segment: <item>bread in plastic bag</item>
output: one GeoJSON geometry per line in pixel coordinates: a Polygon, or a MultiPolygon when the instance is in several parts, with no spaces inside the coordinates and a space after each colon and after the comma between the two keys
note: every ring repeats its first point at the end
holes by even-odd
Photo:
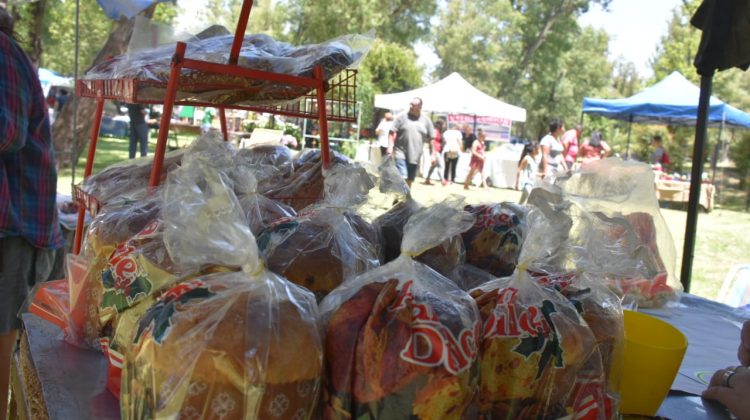
{"type": "MultiPolygon", "coordinates": [[[[410,217],[421,209],[421,205],[410,197],[405,197],[386,212],[377,217],[372,224],[379,230],[383,240],[385,252],[385,261],[389,262],[397,258],[400,254],[404,229],[410,217]]],[[[461,234],[457,234],[444,240],[436,246],[426,250],[414,258],[446,276],[457,266],[463,263],[465,259],[464,243],[461,234]]],[[[437,225],[429,228],[435,230],[440,230],[443,226],[437,225]]]]}
{"type": "Polygon", "coordinates": [[[346,282],[327,296],[321,304],[321,312],[327,324],[326,347],[327,390],[324,397],[324,418],[334,419],[355,418],[386,419],[449,419],[476,418],[478,408],[476,399],[479,381],[477,365],[477,336],[479,332],[479,315],[471,297],[442,275],[411,258],[471,226],[474,218],[459,207],[441,203],[417,213],[408,222],[402,247],[403,255],[390,263],[362,274],[346,282]],[[438,221],[443,228],[432,231],[438,221]]]}
{"type": "Polygon", "coordinates": [[[515,267],[524,239],[525,222],[524,224],[525,209],[521,206],[511,203],[467,205],[466,210],[475,216],[475,223],[473,227],[462,234],[466,253],[466,262],[476,267],[489,272],[498,277],[511,275],[515,267]]]}
{"type": "MultiPolygon", "coordinates": [[[[96,198],[100,206],[106,206],[111,201],[116,199],[120,200],[129,199],[133,201],[142,199],[146,197],[146,188],[149,182],[154,157],[149,156],[133,160],[128,160],[109,166],[100,172],[83,180],[80,187],[83,191],[96,198]]],[[[185,150],[177,150],[166,154],[162,168],[161,181],[165,179],[167,173],[179,167],[185,150]]]]}
{"type": "MultiPolygon", "coordinates": [[[[317,203],[325,197],[324,190],[324,180],[322,160],[320,150],[310,150],[293,161],[293,171],[276,185],[266,190],[258,191],[270,198],[291,206],[298,212],[309,205],[317,203]]],[[[331,167],[339,165],[350,165],[351,161],[347,157],[336,152],[331,151],[331,167]]]]}
{"type": "Polygon", "coordinates": [[[577,375],[593,349],[595,340],[591,331],[572,305],[563,296],[551,289],[544,288],[535,283],[524,271],[517,271],[512,277],[500,279],[484,284],[471,292],[477,301],[483,322],[480,356],[481,374],[481,413],[493,419],[534,418],[555,418],[565,416],[570,391],[575,383],[577,375]]]}
{"type": "Polygon", "coordinates": [[[470,264],[463,263],[455,266],[447,276],[449,278],[455,282],[462,290],[469,291],[478,287],[483,284],[496,279],[497,277],[486,271],[480,269],[470,264]]]}
{"type": "Polygon", "coordinates": [[[122,380],[121,417],[131,419],[164,418],[314,418],[323,372],[323,350],[316,303],[313,294],[265,269],[247,221],[230,186],[222,181],[225,174],[211,174],[204,162],[171,176],[164,190],[164,210],[165,236],[171,258],[182,264],[206,264],[243,270],[199,276],[176,285],[161,295],[156,302],[140,319],[131,336],[131,344],[124,350],[125,364],[122,380]]]}
{"type": "Polygon", "coordinates": [[[324,202],[304,209],[296,217],[277,221],[258,238],[259,247],[264,254],[269,269],[312,291],[320,298],[324,296],[348,278],[380,265],[380,237],[374,227],[354,212],[357,206],[366,200],[367,192],[375,185],[370,176],[362,167],[342,165],[334,167],[326,177],[326,198],[324,202]]]}
{"type": "Polygon", "coordinates": [[[472,291],[482,315],[483,325],[480,355],[482,371],[481,402],[483,415],[493,418],[558,418],[569,414],[576,399],[571,397],[571,391],[590,360],[596,346],[596,340],[591,330],[572,303],[556,290],[539,285],[527,271],[530,262],[546,256],[558,239],[546,234],[550,227],[539,210],[533,210],[526,216],[529,227],[519,262],[512,276],[491,281],[480,286],[472,291]]]}
{"type": "MultiPolygon", "coordinates": [[[[263,71],[312,78],[314,67],[319,66],[323,69],[323,77],[328,80],[346,68],[357,65],[368,51],[373,39],[371,35],[347,35],[319,44],[304,45],[296,47],[286,43],[277,41],[265,34],[245,35],[237,64],[241,67],[263,71]]],[[[183,68],[180,74],[176,101],[191,100],[220,104],[257,105],[293,100],[308,93],[311,88],[273,81],[207,72],[199,70],[183,68]]],[[[154,49],[138,51],[112,58],[96,65],[85,74],[83,83],[92,85],[95,79],[134,79],[140,81],[136,100],[163,100],[170,71],[170,65],[175,49],[174,45],[165,45],[154,49]]],[[[224,64],[228,63],[234,35],[224,35],[205,39],[192,40],[186,44],[185,58],[224,64]]]]}
{"type": "MultiPolygon", "coordinates": [[[[624,294],[635,297],[641,307],[656,307],[678,300],[682,287],[676,275],[675,245],[665,221],[661,214],[655,192],[653,172],[648,164],[611,158],[592,163],[573,173],[571,177],[558,182],[566,200],[576,203],[582,209],[599,217],[602,222],[601,226],[610,226],[603,232],[599,232],[593,239],[601,239],[602,243],[615,242],[625,247],[629,263],[634,267],[630,273],[622,270],[613,271],[612,282],[618,285],[624,294]]],[[[591,245],[589,249],[603,248],[591,245]]],[[[618,264],[623,264],[622,258],[618,264]]]]}

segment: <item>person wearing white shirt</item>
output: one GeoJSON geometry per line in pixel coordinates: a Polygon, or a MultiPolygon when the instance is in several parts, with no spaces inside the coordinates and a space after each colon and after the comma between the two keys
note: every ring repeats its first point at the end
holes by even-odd
{"type": "Polygon", "coordinates": [[[541,170],[542,176],[546,177],[551,175],[556,172],[563,172],[567,170],[563,154],[564,147],[559,140],[560,136],[564,133],[565,129],[563,124],[560,120],[554,119],[549,124],[549,133],[541,139],[540,144],[542,153],[541,166],[541,170]]]}
{"type": "Polygon", "coordinates": [[[390,112],[386,112],[383,118],[378,125],[375,132],[378,137],[378,144],[380,148],[381,153],[381,157],[386,156],[389,143],[389,133],[391,128],[393,124],[393,114],[390,112]]]}
{"type": "Polygon", "coordinates": [[[457,125],[453,124],[449,130],[447,130],[443,133],[444,145],[443,152],[445,163],[443,182],[444,185],[455,182],[457,164],[461,150],[462,134],[457,128],[457,125]]]}

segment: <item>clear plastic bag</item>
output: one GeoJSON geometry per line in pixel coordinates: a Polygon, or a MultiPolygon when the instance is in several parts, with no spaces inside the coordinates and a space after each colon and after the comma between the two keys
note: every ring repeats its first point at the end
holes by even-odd
{"type": "Polygon", "coordinates": [[[310,293],[266,270],[255,276],[244,272],[215,274],[180,283],[162,295],[140,320],[136,327],[131,348],[127,350],[122,385],[121,410],[123,418],[134,419],[167,418],[314,418],[323,372],[323,351],[314,296],[310,293]]]}
{"type": "MultiPolygon", "coordinates": [[[[110,166],[100,172],[85,179],[80,185],[82,190],[96,198],[102,206],[106,206],[110,201],[128,199],[135,201],[147,197],[147,188],[149,181],[154,157],[149,156],[133,160],[124,161],[110,166]]],[[[182,160],[184,150],[177,150],[166,154],[163,165],[161,182],[165,179],[166,174],[178,167],[182,160]]]]}
{"type": "Polygon", "coordinates": [[[199,162],[176,171],[165,186],[164,221],[171,259],[184,264],[242,267],[242,271],[217,273],[196,277],[178,284],[162,294],[135,325],[130,335],[130,343],[123,351],[125,363],[122,379],[121,412],[123,418],[139,419],[160,418],[314,418],[323,374],[323,350],[316,303],[312,293],[265,269],[246,219],[230,186],[222,181],[222,174],[213,174],[199,162]]]}
{"type": "MultiPolygon", "coordinates": [[[[313,77],[313,68],[321,65],[326,81],[346,68],[356,66],[364,58],[374,38],[372,35],[347,35],[322,43],[295,47],[289,44],[277,41],[265,34],[245,35],[239,56],[238,65],[250,69],[303,77],[313,77]]],[[[272,81],[205,72],[192,69],[182,69],[177,100],[197,100],[210,103],[256,105],[293,100],[309,92],[311,88],[272,81]],[[221,86],[233,86],[232,90],[221,86]]],[[[100,79],[133,79],[150,82],[142,84],[137,96],[139,100],[163,100],[170,71],[170,65],[175,49],[175,45],[166,45],[152,49],[139,51],[115,57],[94,66],[84,77],[84,82],[100,79]]],[[[224,64],[228,63],[234,35],[225,35],[187,42],[185,58],[224,64]]]]}
{"type": "Polygon", "coordinates": [[[474,226],[462,234],[466,252],[466,262],[499,277],[507,276],[513,273],[524,239],[525,225],[524,219],[526,211],[522,206],[507,202],[498,204],[466,205],[466,210],[475,216],[474,226]]]}
{"type": "Polygon", "coordinates": [[[355,213],[356,207],[365,201],[367,193],[374,185],[374,181],[363,167],[342,165],[333,168],[325,177],[326,198],[324,202],[306,208],[294,218],[278,220],[258,238],[259,247],[264,253],[269,269],[312,291],[320,298],[324,296],[348,278],[380,265],[381,241],[377,230],[369,223],[355,213]]]}
{"type": "MultiPolygon", "coordinates": [[[[377,217],[372,224],[378,229],[383,239],[386,262],[396,259],[401,253],[402,240],[405,227],[411,217],[422,208],[418,202],[407,196],[386,212],[377,217]]],[[[465,253],[464,244],[461,233],[456,233],[433,247],[423,251],[414,257],[418,261],[434,269],[446,277],[457,266],[465,262],[465,253]]],[[[452,206],[460,206],[463,200],[455,196],[448,199],[444,204],[452,206]]],[[[434,231],[439,231],[444,227],[438,224],[427,228],[434,231]]]]}
{"type": "Polygon", "coordinates": [[[558,418],[567,415],[571,392],[579,373],[590,356],[595,343],[594,335],[571,303],[554,290],[541,287],[523,270],[517,270],[511,277],[495,280],[484,284],[470,293],[475,297],[483,322],[480,357],[482,383],[481,390],[481,410],[484,415],[494,419],[534,418],[558,418]]]}
{"type": "MultiPolygon", "coordinates": [[[[263,195],[293,207],[295,211],[299,211],[308,206],[320,202],[324,197],[324,178],[321,154],[320,150],[310,150],[293,161],[293,170],[278,183],[265,190],[259,190],[263,195]]],[[[331,151],[331,167],[339,165],[351,165],[351,161],[345,156],[331,151]]]]}
{"type": "Polygon", "coordinates": [[[328,295],[321,304],[321,312],[327,324],[326,347],[327,391],[325,395],[324,417],[331,419],[367,418],[374,419],[408,418],[429,419],[476,418],[479,380],[477,365],[477,346],[480,322],[476,307],[470,296],[440,274],[410,257],[431,248],[471,226],[473,217],[459,208],[445,204],[438,204],[414,215],[406,225],[402,256],[391,262],[348,281],[328,295]],[[437,222],[445,228],[430,234],[437,222]]]}
{"type": "Polygon", "coordinates": [[[462,290],[469,291],[478,287],[483,284],[496,279],[497,277],[488,272],[469,264],[459,264],[446,276],[454,281],[462,290]]]}
{"type": "MultiPolygon", "coordinates": [[[[597,258],[603,258],[614,266],[609,269],[611,282],[619,287],[624,295],[634,296],[642,307],[657,307],[678,299],[682,288],[676,274],[676,262],[674,242],[665,221],[661,215],[655,193],[653,173],[649,165],[612,158],[595,162],[582,168],[568,179],[557,182],[564,194],[565,199],[577,205],[584,211],[596,216],[597,220],[589,223],[588,231],[579,237],[587,253],[598,253],[597,258]],[[621,256],[612,255],[612,248],[621,256]]],[[[597,261],[596,257],[588,261],[597,261]]]]}

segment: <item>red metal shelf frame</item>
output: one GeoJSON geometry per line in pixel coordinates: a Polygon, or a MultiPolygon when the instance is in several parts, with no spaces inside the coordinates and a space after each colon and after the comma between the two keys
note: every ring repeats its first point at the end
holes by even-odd
{"type": "MultiPolygon", "coordinates": [[[[329,81],[324,79],[324,70],[318,65],[313,70],[313,77],[302,77],[243,68],[237,64],[253,0],[244,0],[233,41],[228,64],[221,64],[185,58],[186,43],[177,42],[170,68],[168,83],[127,79],[95,80],[78,80],[76,86],[77,96],[95,98],[97,102],[86,165],[83,176],[84,180],[91,176],[103,109],[104,100],[109,99],[131,103],[164,104],[149,184],[150,189],[158,186],[167,144],[167,139],[174,105],[211,106],[219,109],[220,122],[224,140],[228,140],[225,109],[241,109],[250,111],[305,118],[317,118],[319,122],[321,156],[324,169],[330,166],[330,148],[328,136],[328,121],[356,122],[356,70],[346,69],[329,81]],[[275,105],[250,106],[205,102],[198,100],[176,100],[182,69],[191,69],[209,73],[224,74],[245,78],[275,82],[309,89],[308,93],[294,99],[275,105]],[[137,95],[142,88],[166,87],[166,93],[163,101],[144,100],[137,95]]],[[[99,201],[75,185],[74,193],[79,206],[73,251],[77,255],[81,248],[85,210],[95,215],[100,207],[99,201]]],[[[243,89],[237,85],[200,85],[200,88],[243,89]]]]}

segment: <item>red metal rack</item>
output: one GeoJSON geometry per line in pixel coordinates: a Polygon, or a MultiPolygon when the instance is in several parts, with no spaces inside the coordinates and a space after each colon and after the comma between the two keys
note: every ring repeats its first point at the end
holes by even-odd
{"type": "MultiPolygon", "coordinates": [[[[356,122],[356,70],[346,69],[331,80],[326,80],[322,67],[316,66],[313,70],[313,77],[302,77],[249,69],[238,66],[237,63],[253,1],[244,0],[235,33],[228,63],[222,64],[185,58],[186,43],[178,42],[171,62],[168,83],[127,79],[95,80],[78,80],[76,86],[78,96],[95,98],[97,102],[86,165],[83,176],[84,180],[91,175],[105,99],[117,100],[130,103],[164,104],[157,140],[157,144],[148,187],[153,188],[159,184],[166,149],[173,105],[211,106],[219,109],[220,122],[224,140],[228,140],[225,109],[241,109],[297,117],[318,119],[320,132],[321,156],[324,168],[328,168],[330,164],[330,148],[328,138],[328,121],[356,122]],[[295,87],[301,94],[294,98],[282,98],[279,103],[250,106],[205,101],[188,97],[178,100],[177,93],[182,85],[189,90],[202,89],[242,90],[248,88],[241,84],[202,84],[195,82],[187,84],[179,80],[183,69],[197,70],[205,73],[228,75],[242,78],[273,82],[281,85],[295,87]],[[141,97],[140,92],[155,87],[165,89],[164,101],[156,101],[141,97]],[[307,110],[306,102],[312,102],[313,106],[307,110]]],[[[98,200],[75,186],[75,197],[79,204],[79,210],[73,252],[78,255],[81,248],[85,210],[95,215],[100,206],[98,200]]]]}

